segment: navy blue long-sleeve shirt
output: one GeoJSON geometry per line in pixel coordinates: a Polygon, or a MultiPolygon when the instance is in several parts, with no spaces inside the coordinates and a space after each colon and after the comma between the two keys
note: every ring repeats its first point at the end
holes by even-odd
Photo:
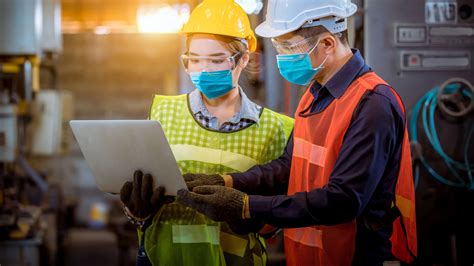
{"type": "MultiPolygon", "coordinates": [[[[381,265],[384,260],[391,259],[390,244],[389,237],[393,228],[386,227],[376,231],[366,228],[366,222],[381,218],[390,208],[394,193],[394,186],[400,163],[405,121],[405,117],[391,89],[385,85],[378,85],[375,90],[367,92],[362,98],[353,114],[352,119],[343,141],[341,149],[327,186],[307,192],[298,192],[291,196],[286,195],[291,166],[293,147],[293,135],[289,140],[283,155],[270,163],[253,167],[246,172],[231,174],[235,188],[250,194],[249,199],[250,214],[253,219],[260,219],[270,224],[284,228],[318,225],[334,225],[357,219],[356,251],[353,265],[381,265]]],[[[323,86],[315,82],[310,89],[314,97],[311,109],[313,113],[322,112],[336,99],[342,96],[351,83],[357,78],[370,70],[357,50],[353,50],[353,57],[323,86]]]]}

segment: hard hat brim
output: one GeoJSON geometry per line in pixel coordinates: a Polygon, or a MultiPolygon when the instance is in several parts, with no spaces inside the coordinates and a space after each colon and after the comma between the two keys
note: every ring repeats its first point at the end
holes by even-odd
{"type": "Polygon", "coordinates": [[[258,35],[265,38],[273,38],[278,37],[290,32],[297,30],[297,28],[293,29],[291,29],[279,30],[272,27],[270,22],[267,20],[262,23],[256,27],[255,32],[258,35]]]}
{"type": "MultiPolygon", "coordinates": [[[[328,6],[319,6],[316,2],[314,12],[309,12],[312,10],[299,10],[301,11],[297,16],[291,19],[284,17],[285,18],[275,17],[267,13],[266,20],[255,29],[255,33],[261,37],[270,38],[278,37],[285,34],[295,31],[302,27],[306,22],[316,20],[324,20],[324,18],[329,18],[346,19],[356,13],[358,7],[354,3],[350,3],[341,10],[330,5],[328,6]]],[[[319,24],[326,27],[331,32],[335,33],[341,31],[336,22],[327,25],[319,24]]],[[[274,1],[273,4],[278,6],[278,1],[274,1]]],[[[283,2],[287,2],[291,0],[281,1],[283,2]]],[[[267,11],[271,8],[267,6],[267,11]]],[[[270,7],[275,8],[275,6],[270,7]]]]}

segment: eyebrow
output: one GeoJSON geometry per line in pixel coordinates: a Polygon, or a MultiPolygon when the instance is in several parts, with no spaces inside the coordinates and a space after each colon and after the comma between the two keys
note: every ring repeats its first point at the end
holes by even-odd
{"type": "Polygon", "coordinates": [[[288,41],[287,41],[278,41],[277,43],[284,45],[290,45],[295,43],[288,41]]]}
{"type": "MultiPolygon", "coordinates": [[[[216,53],[207,55],[205,56],[224,56],[227,54],[223,53],[216,53]]],[[[200,54],[196,54],[196,53],[191,52],[188,54],[196,56],[201,56],[200,54]]]]}

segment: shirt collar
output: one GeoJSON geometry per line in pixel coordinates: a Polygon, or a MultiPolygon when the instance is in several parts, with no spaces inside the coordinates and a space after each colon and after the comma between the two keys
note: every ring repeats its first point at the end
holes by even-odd
{"type": "MultiPolygon", "coordinates": [[[[258,123],[260,118],[260,114],[262,107],[251,101],[244,92],[242,88],[239,85],[239,92],[241,96],[241,106],[240,111],[236,113],[233,117],[229,119],[229,122],[234,123],[238,123],[242,119],[248,119],[258,123]]],[[[196,89],[189,94],[190,107],[193,115],[200,113],[205,116],[210,117],[214,117],[207,109],[204,104],[201,93],[196,89]]]]}
{"type": "MultiPolygon", "coordinates": [[[[357,49],[352,49],[353,56],[349,60],[324,86],[333,97],[337,98],[341,97],[346,90],[350,85],[362,72],[366,72],[368,70],[368,66],[366,65],[364,60],[360,53],[357,49]]],[[[321,88],[321,84],[315,81],[311,88],[311,92],[315,92],[321,88]]]]}
{"type": "Polygon", "coordinates": [[[198,92],[200,91],[196,89],[189,93],[189,102],[191,110],[193,115],[200,113],[206,116],[211,117],[211,115],[208,111],[205,106],[200,92],[198,92]]]}
{"type": "Polygon", "coordinates": [[[245,93],[241,87],[239,87],[239,91],[241,96],[241,108],[239,112],[240,116],[240,117],[236,122],[240,121],[242,118],[251,120],[257,123],[259,122],[261,110],[262,110],[262,107],[251,101],[245,93]]]}

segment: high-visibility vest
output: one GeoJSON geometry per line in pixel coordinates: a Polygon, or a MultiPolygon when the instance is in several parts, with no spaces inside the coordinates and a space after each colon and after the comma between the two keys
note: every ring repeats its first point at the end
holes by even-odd
{"type": "MultiPolygon", "coordinates": [[[[222,132],[205,128],[195,120],[188,104],[187,94],[176,96],[155,96],[150,111],[149,118],[160,122],[182,173],[193,173],[222,174],[234,172],[242,172],[257,164],[263,164],[277,158],[282,154],[293,127],[293,119],[264,108],[260,116],[258,123],[234,132],[222,132]]],[[[147,255],[153,265],[265,265],[266,257],[264,242],[257,234],[239,235],[232,232],[226,223],[220,223],[213,221],[195,210],[173,202],[164,206],[154,217],[150,226],[146,228],[144,243],[147,255]]]]}
{"type": "MultiPolygon", "coordinates": [[[[303,96],[295,114],[294,139],[294,145],[288,195],[292,195],[297,192],[305,192],[324,187],[328,182],[341,149],[346,131],[349,127],[353,114],[361,99],[367,91],[374,90],[376,86],[382,84],[388,84],[373,72],[368,72],[354,81],[340,98],[335,99],[323,112],[312,114],[309,111],[314,98],[309,89],[303,96]]],[[[285,251],[288,265],[319,265],[344,266],[351,265],[355,251],[356,227],[356,219],[347,223],[331,226],[314,226],[288,229],[284,229],[285,251]]],[[[400,165],[393,203],[399,210],[401,214],[393,223],[393,232],[390,239],[392,244],[392,253],[399,259],[405,262],[411,262],[417,254],[415,206],[415,200],[410,149],[407,127],[405,126],[401,158],[393,158],[401,161],[400,165]]],[[[403,105],[400,98],[393,89],[391,89],[403,111],[403,105]]]]}

